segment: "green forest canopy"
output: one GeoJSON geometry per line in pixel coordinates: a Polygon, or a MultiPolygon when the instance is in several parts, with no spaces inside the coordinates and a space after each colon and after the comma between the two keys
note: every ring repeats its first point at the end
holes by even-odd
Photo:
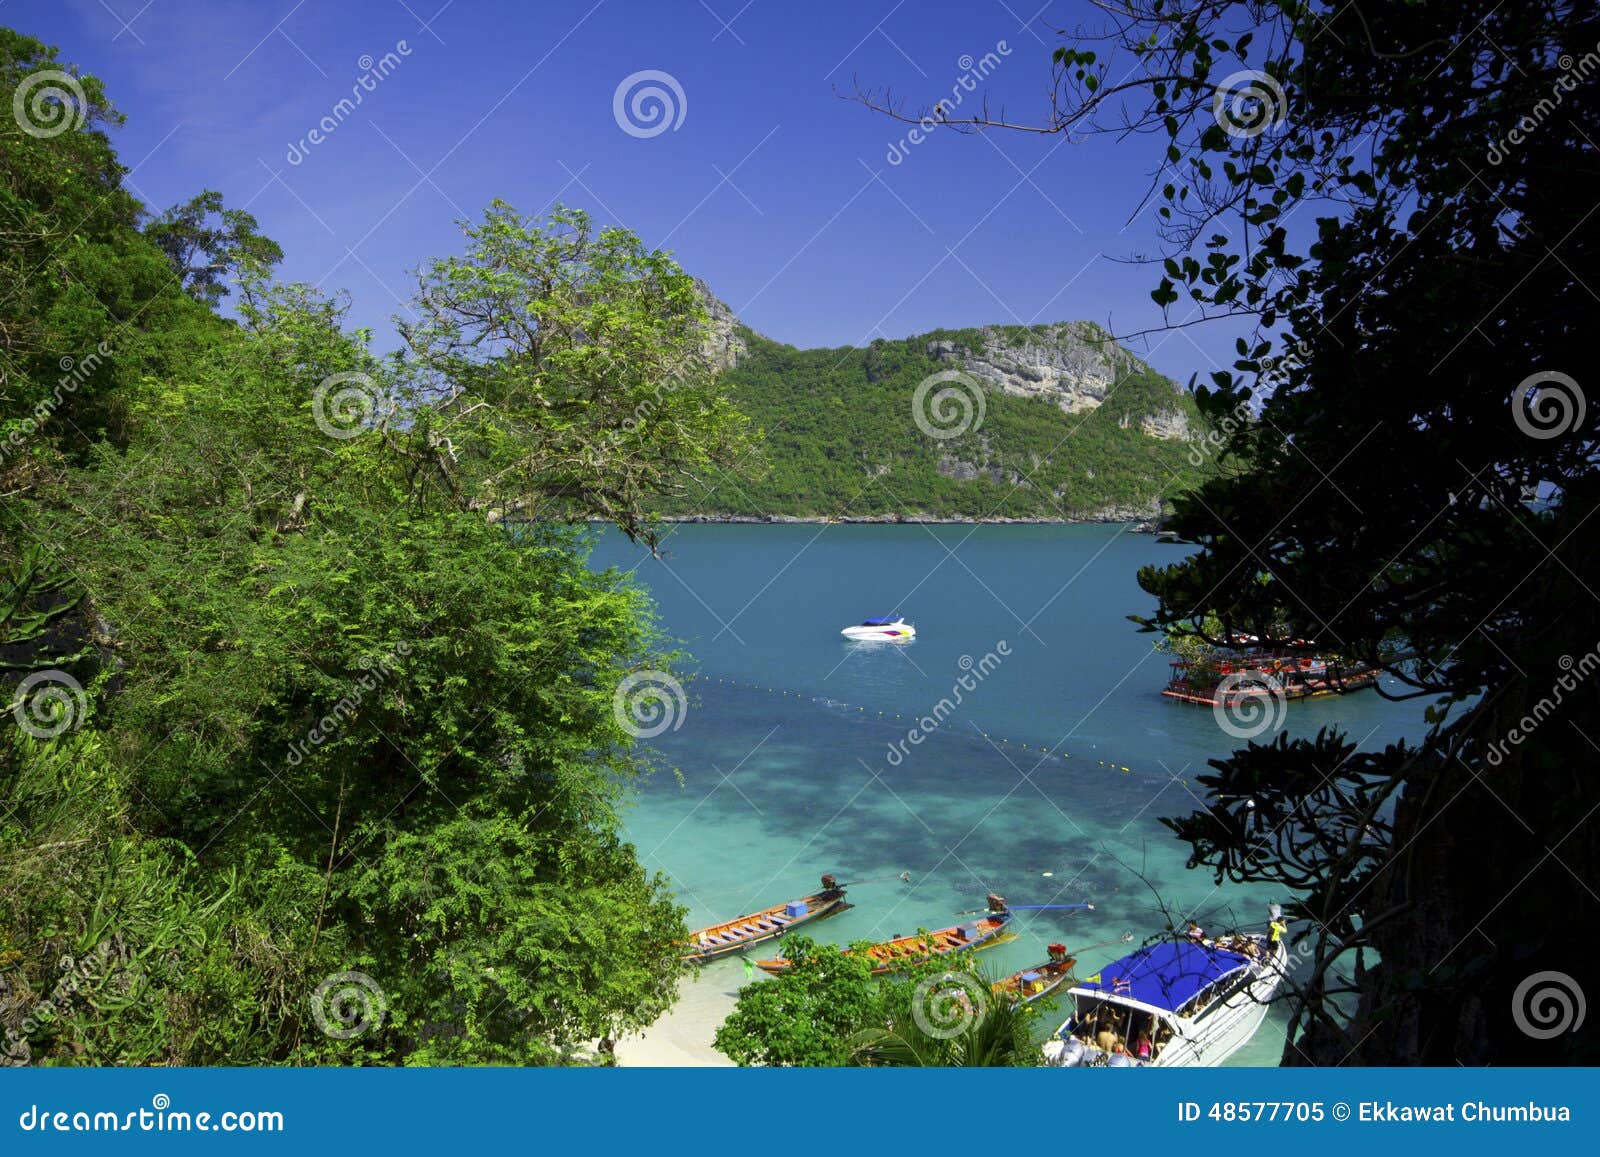
{"type": "Polygon", "coordinates": [[[742,329],[747,351],[723,377],[730,397],[764,433],[763,453],[737,476],[722,472],[660,504],[663,514],[814,517],[927,516],[932,518],[1082,520],[1112,515],[1142,517],[1205,475],[1204,462],[1186,441],[1154,439],[1141,431],[1141,420],[1153,414],[1178,414],[1196,431],[1201,423],[1193,402],[1168,379],[1124,353],[1097,326],[1079,324],[1100,334],[1118,372],[1103,404],[1085,413],[1067,414],[1051,400],[983,390],[983,414],[949,439],[930,437],[913,421],[911,401],[920,383],[952,368],[928,348],[940,340],[981,353],[989,341],[1051,336],[1050,327],[943,330],[900,340],[877,340],[862,348],[796,349],[742,329]]]}
{"type": "Polygon", "coordinates": [[[104,131],[120,121],[97,79],[69,72],[40,42],[0,28],[0,105],[41,75],[59,95],[38,105],[53,121],[0,120],[0,657],[16,690],[0,745],[0,1023],[14,1064],[550,1063],[580,1044],[650,1023],[675,997],[684,912],[621,836],[617,808],[628,783],[647,769],[612,695],[624,675],[670,664],[640,590],[585,565],[591,532],[543,516],[582,510],[653,542],[646,506],[687,476],[746,455],[747,430],[698,360],[700,308],[691,279],[632,235],[560,209],[542,223],[497,203],[467,229],[467,253],[425,267],[404,351],[381,359],[343,325],[343,302],[270,277],[277,249],[213,192],[147,222],[104,131]],[[237,282],[236,321],[213,312],[228,279],[237,282]]]}

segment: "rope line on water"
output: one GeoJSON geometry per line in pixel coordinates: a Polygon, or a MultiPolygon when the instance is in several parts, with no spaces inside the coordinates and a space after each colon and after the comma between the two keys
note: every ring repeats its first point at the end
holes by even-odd
{"type": "MultiPolygon", "coordinates": [[[[728,686],[776,694],[826,706],[833,706],[846,711],[853,707],[857,713],[867,713],[867,707],[847,703],[825,696],[816,696],[738,679],[717,677],[714,682],[728,686]]],[[[1042,745],[1019,742],[980,730],[978,734],[992,743],[1027,751],[1044,759],[1058,759],[1065,763],[1071,757],[1069,753],[1051,751],[1042,745]]],[[[911,720],[913,724],[924,717],[878,710],[875,716],[884,720],[911,720]]],[[[1095,759],[1097,765],[1131,775],[1131,768],[1114,760],[1095,759]]],[[[1088,762],[1088,757],[1079,757],[1079,763],[1088,762]]],[[[706,676],[701,678],[710,681],[706,676]]]]}

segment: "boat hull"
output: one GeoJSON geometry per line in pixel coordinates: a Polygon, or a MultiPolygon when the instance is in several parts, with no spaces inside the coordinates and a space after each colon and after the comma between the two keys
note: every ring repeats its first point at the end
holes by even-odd
{"type": "Polygon", "coordinates": [[[851,907],[841,889],[803,897],[809,911],[799,916],[785,917],[787,902],[753,914],[697,931],[687,943],[683,959],[685,963],[704,964],[777,939],[791,930],[837,914],[851,907]]]}
{"type": "MultiPolygon", "coordinates": [[[[1288,962],[1287,942],[1281,940],[1252,969],[1249,977],[1224,996],[1198,1012],[1192,1019],[1134,1003],[1125,1005],[1131,1014],[1156,1015],[1171,1034],[1153,1060],[1140,1061],[1128,1056],[1110,1056],[1096,1047],[1083,1048],[1065,1038],[1072,1021],[1068,1021],[1045,1046],[1046,1063],[1060,1067],[1090,1067],[1110,1064],[1137,1067],[1215,1067],[1223,1064],[1251,1040],[1264,1021],[1271,1003],[1286,977],[1288,962]]],[[[1078,989],[1073,993],[1112,1007],[1123,1003],[1114,994],[1078,989]]]]}
{"type": "MultiPolygon", "coordinates": [[[[1003,931],[1012,914],[1008,912],[991,914],[969,926],[954,926],[920,935],[898,938],[861,950],[875,962],[870,974],[877,976],[903,970],[926,961],[971,951],[991,942],[1003,931]],[[973,934],[964,934],[963,928],[973,927],[973,934]]],[[[757,961],[757,966],[770,973],[779,974],[793,966],[789,960],[780,957],[757,961]]],[[[846,954],[854,955],[853,949],[846,954]]]]}
{"type": "Polygon", "coordinates": [[[1280,940],[1276,952],[1249,985],[1224,1001],[1203,1020],[1187,1023],[1183,1033],[1175,1035],[1152,1064],[1156,1067],[1214,1067],[1222,1065],[1252,1039],[1264,1021],[1271,1001],[1282,984],[1287,964],[1287,946],[1280,940]]]}
{"type": "Polygon", "coordinates": [[[993,990],[996,997],[1017,1004],[1028,1004],[1049,996],[1073,980],[1074,959],[1069,958],[1065,960],[1053,960],[1015,974],[993,984],[993,990]],[[1040,979],[1031,986],[1024,977],[1028,973],[1037,973],[1040,979]]]}
{"type": "Polygon", "coordinates": [[[910,641],[915,635],[915,630],[907,625],[896,628],[873,628],[853,627],[842,629],[841,634],[844,638],[854,641],[874,641],[897,642],[910,641]]]}

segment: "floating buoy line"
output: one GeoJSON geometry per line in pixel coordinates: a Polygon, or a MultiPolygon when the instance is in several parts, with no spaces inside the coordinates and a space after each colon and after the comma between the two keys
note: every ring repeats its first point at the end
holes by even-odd
{"type": "MultiPolygon", "coordinates": [[[[891,721],[908,721],[914,726],[921,716],[878,710],[871,712],[864,706],[846,703],[827,696],[816,696],[764,684],[729,678],[716,677],[714,681],[719,685],[768,693],[846,711],[852,710],[876,720],[891,721]]],[[[1068,753],[1053,751],[1041,745],[1016,741],[979,730],[977,734],[995,745],[1026,751],[1042,760],[1059,760],[1064,763],[1074,758],[1080,765],[1091,761],[1086,757],[1073,757],[1068,753]]],[[[1094,759],[1097,765],[1126,774],[1131,774],[1131,768],[1114,760],[1094,759]]],[[[709,677],[700,676],[700,681],[712,682],[709,677]]]]}

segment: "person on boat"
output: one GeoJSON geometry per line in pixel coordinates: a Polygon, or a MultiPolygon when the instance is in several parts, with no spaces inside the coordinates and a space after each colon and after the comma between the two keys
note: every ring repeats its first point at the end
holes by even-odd
{"type": "Polygon", "coordinates": [[[1204,930],[1193,920],[1187,921],[1187,936],[1189,940],[1195,943],[1201,943],[1204,939],[1204,930]]]}
{"type": "Polygon", "coordinates": [[[1135,1054],[1140,1062],[1149,1063],[1153,1058],[1153,1047],[1149,1032],[1145,1030],[1138,1038],[1135,1054]]]}
{"type": "Polygon", "coordinates": [[[1121,1042],[1121,1038],[1117,1030],[1118,1026],[1117,1018],[1113,1015],[1107,1017],[1102,1021],[1100,1029],[1096,1036],[1096,1046],[1105,1053],[1110,1054],[1115,1053],[1121,1042]]]}
{"type": "Polygon", "coordinates": [[[1274,954],[1281,938],[1287,934],[1287,923],[1283,920],[1281,906],[1275,904],[1270,907],[1269,943],[1274,954]]]}

